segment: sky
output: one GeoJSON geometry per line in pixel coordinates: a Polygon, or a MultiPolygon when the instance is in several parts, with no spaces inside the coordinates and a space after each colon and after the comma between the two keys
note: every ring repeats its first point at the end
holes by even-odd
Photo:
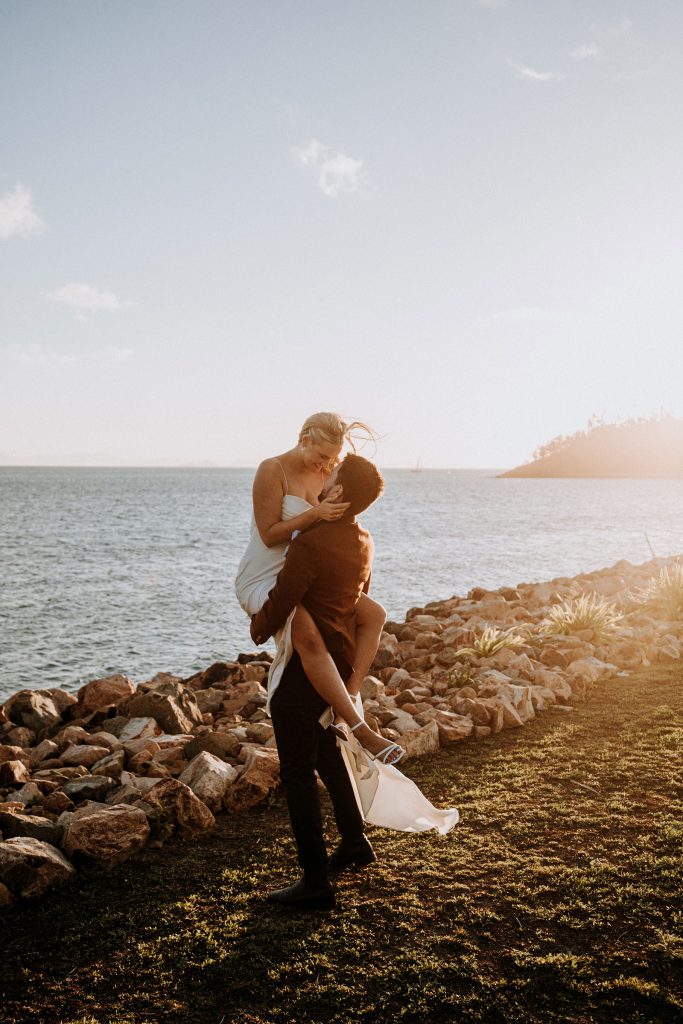
{"type": "Polygon", "coordinates": [[[683,412],[681,248],[683,237],[683,5],[677,0],[290,0],[116,0],[0,0],[0,464],[196,465],[251,466],[294,445],[302,420],[316,410],[331,410],[369,423],[381,436],[375,457],[382,467],[509,467],[524,461],[540,443],[583,427],[593,413],[609,419],[683,412]]]}

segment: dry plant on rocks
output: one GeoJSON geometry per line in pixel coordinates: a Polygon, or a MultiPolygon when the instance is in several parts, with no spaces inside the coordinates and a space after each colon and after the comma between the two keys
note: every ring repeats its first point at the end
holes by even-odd
{"type": "Polygon", "coordinates": [[[623,618],[613,605],[597,594],[584,595],[573,600],[566,600],[551,607],[539,626],[539,633],[546,635],[570,635],[592,630],[594,641],[602,642],[613,638],[623,618]]]}
{"type": "Polygon", "coordinates": [[[683,563],[677,562],[672,565],[662,567],[657,577],[639,595],[644,606],[655,611],[669,620],[683,619],[683,563]]]}
{"type": "Polygon", "coordinates": [[[476,638],[471,646],[461,648],[456,652],[459,657],[476,657],[487,658],[491,657],[504,648],[518,647],[526,645],[526,639],[514,628],[504,631],[492,626],[486,626],[481,635],[476,638]]]}
{"type": "Polygon", "coordinates": [[[549,638],[543,633],[539,631],[541,627],[531,626],[523,626],[520,631],[521,636],[525,647],[530,648],[537,655],[541,650],[549,638]]]}
{"type": "Polygon", "coordinates": [[[449,681],[451,686],[461,688],[472,684],[475,677],[473,667],[469,661],[463,661],[463,663],[455,666],[448,674],[449,681]]]}

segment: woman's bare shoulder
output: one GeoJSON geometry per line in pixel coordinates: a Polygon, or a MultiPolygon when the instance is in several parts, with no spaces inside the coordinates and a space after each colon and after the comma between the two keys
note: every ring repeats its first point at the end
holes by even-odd
{"type": "Polygon", "coordinates": [[[269,457],[260,462],[257,468],[257,474],[274,474],[275,472],[279,472],[278,459],[277,457],[269,457]]]}
{"type": "Polygon", "coordinates": [[[254,488],[261,493],[272,491],[276,491],[284,493],[284,475],[282,467],[278,460],[278,457],[272,457],[264,460],[258,465],[254,480],[254,488]]]}
{"type": "Polygon", "coordinates": [[[265,459],[257,466],[256,476],[265,479],[274,479],[277,477],[282,479],[283,473],[283,456],[274,456],[265,459]]]}

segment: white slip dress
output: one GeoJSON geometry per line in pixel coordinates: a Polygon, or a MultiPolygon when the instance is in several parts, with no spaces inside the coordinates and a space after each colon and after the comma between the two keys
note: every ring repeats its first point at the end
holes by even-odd
{"type": "MultiPolygon", "coordinates": [[[[368,824],[404,832],[420,832],[435,828],[440,834],[447,834],[459,821],[458,809],[439,810],[433,806],[415,784],[395,767],[373,759],[351,734],[349,741],[338,741],[361,814],[368,824]]],[[[259,611],[265,602],[285,561],[288,542],[268,548],[263,542],[253,519],[250,540],[238,569],[234,588],[239,602],[249,617],[259,611]]],[[[269,713],[270,702],[293,652],[291,626],[294,610],[274,637],[277,647],[268,675],[268,701],[266,709],[269,713]]],[[[282,520],[289,520],[313,507],[304,499],[286,492],[282,501],[282,520]]],[[[355,699],[359,714],[363,717],[362,702],[358,694],[355,699]]],[[[331,722],[332,716],[326,711],[321,718],[331,722]]]]}
{"type": "MultiPolygon", "coordinates": [[[[235,582],[235,592],[241,607],[251,617],[262,608],[276,582],[277,576],[284,565],[289,542],[269,547],[264,544],[252,516],[250,541],[239,565],[235,582]]],[[[265,710],[269,713],[271,699],[279,683],[285,668],[292,655],[291,625],[295,609],[274,637],[276,645],[276,653],[268,674],[268,702],[265,710]]],[[[296,495],[285,493],[282,500],[281,520],[288,521],[313,507],[309,502],[296,495]]]]}

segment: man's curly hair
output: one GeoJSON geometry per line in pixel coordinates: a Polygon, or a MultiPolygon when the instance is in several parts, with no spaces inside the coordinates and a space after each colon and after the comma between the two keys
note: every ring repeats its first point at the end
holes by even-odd
{"type": "Polygon", "coordinates": [[[370,506],[382,493],[384,489],[384,480],[377,467],[370,461],[358,455],[348,453],[337,470],[336,483],[343,487],[343,495],[341,500],[350,502],[349,514],[358,515],[370,506]]]}

